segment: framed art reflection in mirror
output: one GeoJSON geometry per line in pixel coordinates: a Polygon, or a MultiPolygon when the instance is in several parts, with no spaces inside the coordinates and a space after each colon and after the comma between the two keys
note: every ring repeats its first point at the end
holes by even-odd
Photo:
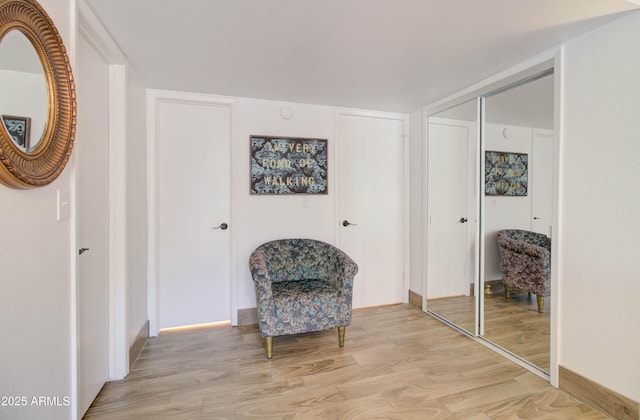
{"type": "Polygon", "coordinates": [[[30,132],[31,118],[27,117],[14,116],[10,115],[2,115],[2,122],[9,135],[15,143],[17,145],[28,152],[30,149],[30,132]]]}

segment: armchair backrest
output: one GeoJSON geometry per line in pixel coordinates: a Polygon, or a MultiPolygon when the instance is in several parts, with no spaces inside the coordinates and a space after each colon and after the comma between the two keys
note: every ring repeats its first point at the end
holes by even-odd
{"type": "Polygon", "coordinates": [[[312,279],[326,279],[332,271],[331,267],[335,262],[336,258],[335,254],[340,250],[325,242],[309,239],[282,239],[268,242],[257,248],[255,252],[262,253],[270,275],[272,282],[312,279]]]}
{"type": "Polygon", "coordinates": [[[519,250],[533,256],[537,256],[541,250],[536,250],[532,247],[539,247],[546,251],[551,251],[551,239],[545,235],[535,232],[512,229],[510,230],[502,230],[498,232],[497,239],[500,246],[510,248],[514,250],[519,250]]]}
{"type": "Polygon", "coordinates": [[[520,242],[524,242],[530,244],[542,247],[549,250],[551,245],[551,239],[545,235],[535,232],[523,230],[510,229],[512,230],[504,230],[499,232],[499,235],[503,235],[509,238],[520,242]]]}

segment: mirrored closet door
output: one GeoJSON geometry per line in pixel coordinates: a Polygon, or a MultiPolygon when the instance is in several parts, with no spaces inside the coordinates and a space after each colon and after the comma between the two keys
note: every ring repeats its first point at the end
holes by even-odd
{"type": "Polygon", "coordinates": [[[483,92],[464,102],[441,107],[427,116],[427,283],[426,287],[427,311],[445,322],[518,358],[532,368],[548,375],[550,368],[550,322],[551,316],[550,281],[553,201],[554,103],[554,75],[551,69],[534,72],[483,92]],[[498,241],[499,232],[505,239],[498,241]]]}
{"type": "Polygon", "coordinates": [[[476,208],[474,196],[477,167],[476,162],[478,131],[478,99],[474,99],[446,109],[428,118],[428,158],[428,215],[428,257],[427,308],[433,314],[444,319],[471,334],[475,335],[477,323],[475,254],[476,238],[476,208]]]}
{"type": "Polygon", "coordinates": [[[543,73],[484,98],[482,142],[484,153],[484,176],[481,235],[483,242],[483,319],[481,334],[485,339],[523,359],[545,372],[550,371],[550,316],[552,309],[550,299],[550,286],[553,179],[552,174],[553,160],[554,74],[543,73]]]}

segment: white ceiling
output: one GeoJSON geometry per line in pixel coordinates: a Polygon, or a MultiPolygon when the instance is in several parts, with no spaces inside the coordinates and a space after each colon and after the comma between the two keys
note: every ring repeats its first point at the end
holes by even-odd
{"type": "Polygon", "coordinates": [[[222,0],[86,0],[127,57],[131,65],[144,77],[147,87],[308,103],[406,112],[433,102],[614,19],[638,7],[623,0],[222,0]]]}

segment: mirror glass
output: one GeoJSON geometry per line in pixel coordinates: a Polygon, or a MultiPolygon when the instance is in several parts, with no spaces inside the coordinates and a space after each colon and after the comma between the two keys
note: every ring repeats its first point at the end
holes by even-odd
{"type": "Polygon", "coordinates": [[[475,214],[475,184],[477,169],[477,145],[478,99],[474,99],[429,116],[427,123],[427,227],[428,231],[427,266],[427,311],[452,323],[471,334],[476,335],[475,268],[474,254],[476,225],[475,214]]]}
{"type": "Polygon", "coordinates": [[[0,43],[0,96],[0,113],[4,128],[20,150],[28,153],[36,149],[42,138],[48,119],[48,91],[42,63],[35,49],[27,37],[17,29],[7,32],[0,43]]]}
{"type": "Polygon", "coordinates": [[[548,373],[550,369],[550,316],[552,309],[548,291],[536,294],[535,290],[549,289],[550,279],[541,267],[550,262],[550,253],[532,253],[520,251],[521,243],[534,243],[542,249],[551,242],[553,197],[552,190],[554,103],[554,78],[552,74],[517,86],[485,98],[485,114],[483,143],[486,150],[484,160],[485,167],[482,239],[484,252],[483,270],[484,310],[483,334],[484,338],[538,367],[548,373]],[[497,243],[498,231],[527,231],[508,236],[518,243],[516,247],[506,242],[497,243]],[[538,309],[538,295],[542,295],[542,313],[538,309]],[[505,288],[510,289],[508,299],[505,288]]]}

